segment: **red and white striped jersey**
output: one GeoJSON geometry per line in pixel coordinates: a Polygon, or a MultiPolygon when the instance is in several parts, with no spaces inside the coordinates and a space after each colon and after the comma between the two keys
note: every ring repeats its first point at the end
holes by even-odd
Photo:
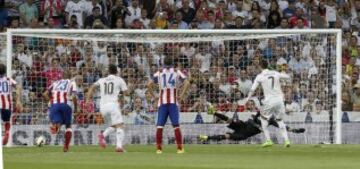
{"type": "Polygon", "coordinates": [[[179,70],[175,70],[174,68],[165,68],[160,71],[158,71],[154,74],[154,78],[157,78],[157,82],[159,83],[159,87],[160,91],[159,98],[158,106],[162,105],[163,104],[169,104],[174,103],[172,104],[177,104],[177,87],[179,80],[179,78],[184,79],[187,77],[179,70]]]}
{"type": "Polygon", "coordinates": [[[1,77],[0,80],[0,109],[3,109],[12,110],[12,89],[17,83],[16,81],[10,78],[6,77],[1,77]]]}
{"type": "Polygon", "coordinates": [[[62,79],[52,83],[49,87],[48,90],[50,94],[50,102],[51,104],[62,103],[68,103],[69,97],[70,96],[77,91],[77,89],[75,81],[68,79],[62,79]]]}

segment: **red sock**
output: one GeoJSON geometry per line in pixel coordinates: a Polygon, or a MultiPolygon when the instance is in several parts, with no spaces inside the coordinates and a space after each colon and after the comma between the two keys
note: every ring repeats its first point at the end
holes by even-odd
{"type": "Polygon", "coordinates": [[[68,147],[69,147],[70,141],[71,141],[72,133],[71,129],[67,129],[65,133],[65,146],[68,147]]]}
{"type": "Polygon", "coordinates": [[[156,139],[157,149],[160,150],[162,149],[161,144],[162,146],[162,140],[163,132],[163,128],[157,128],[156,133],[156,139]]]}
{"type": "Polygon", "coordinates": [[[8,132],[10,129],[10,122],[5,122],[4,126],[5,130],[5,132],[8,132]]]}
{"type": "Polygon", "coordinates": [[[175,133],[175,138],[177,145],[177,149],[182,149],[182,136],[181,131],[179,127],[176,127],[174,131],[175,133]]]}

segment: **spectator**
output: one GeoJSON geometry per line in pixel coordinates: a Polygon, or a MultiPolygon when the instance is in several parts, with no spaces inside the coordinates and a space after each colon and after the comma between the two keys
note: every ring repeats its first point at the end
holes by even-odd
{"type": "Polygon", "coordinates": [[[141,8],[139,6],[139,0],[133,0],[131,4],[131,6],[127,7],[128,14],[125,17],[125,26],[129,27],[133,22],[136,19],[140,19],[141,17],[141,8]]]}
{"type": "Polygon", "coordinates": [[[315,95],[315,91],[309,91],[306,96],[306,98],[302,99],[301,104],[301,110],[304,112],[316,112],[316,102],[317,100],[315,95]]]}
{"type": "Polygon", "coordinates": [[[139,21],[141,22],[144,28],[145,29],[149,29],[150,21],[149,17],[148,19],[148,14],[147,10],[143,9],[141,11],[141,17],[139,21]]]}
{"type": "Polygon", "coordinates": [[[153,114],[149,114],[143,106],[142,99],[140,97],[136,97],[134,100],[134,106],[133,111],[130,115],[130,119],[133,119],[133,121],[135,125],[146,125],[153,124],[155,123],[154,116],[153,114]]]}
{"type": "Polygon", "coordinates": [[[321,16],[319,12],[318,13],[318,9],[311,9],[311,19],[310,17],[311,23],[311,28],[326,28],[326,24],[327,25],[325,17],[321,16]]]}
{"type": "Polygon", "coordinates": [[[202,72],[209,71],[212,57],[213,57],[210,51],[210,49],[209,45],[205,42],[204,43],[199,45],[198,53],[195,55],[195,59],[197,59],[199,60],[201,65],[200,70],[202,72]]]}
{"type": "MultiPolygon", "coordinates": [[[[197,28],[200,29],[213,29],[214,27],[214,23],[210,22],[202,12],[197,13],[198,15],[198,23],[197,28]]],[[[213,12],[209,12],[208,17],[209,18],[210,14],[212,19],[214,17],[213,14],[214,16],[213,12]]]]}
{"type": "Polygon", "coordinates": [[[84,8],[84,2],[79,0],[72,0],[68,1],[65,8],[66,16],[66,26],[64,27],[75,28],[82,28],[84,20],[85,20],[86,12],[84,8]]]}
{"type": "Polygon", "coordinates": [[[173,19],[174,11],[176,11],[175,8],[174,1],[172,0],[157,0],[157,4],[155,9],[155,13],[154,15],[156,15],[158,13],[163,12],[167,12],[168,16],[168,20],[173,19]]]}
{"type": "Polygon", "coordinates": [[[188,109],[188,111],[201,112],[206,112],[208,108],[211,104],[207,99],[207,95],[205,91],[201,91],[199,94],[199,96],[195,103],[194,102],[193,106],[188,109]]]}
{"type": "Polygon", "coordinates": [[[60,25],[62,21],[62,17],[63,9],[64,8],[61,0],[43,0],[41,4],[41,14],[44,18],[44,23],[49,23],[49,19],[51,18],[54,26],[58,26],[60,25]]]}
{"type": "Polygon", "coordinates": [[[248,18],[249,15],[247,11],[243,9],[243,2],[244,4],[243,0],[238,0],[236,3],[236,8],[232,13],[233,16],[235,17],[239,17],[239,16],[243,18],[248,18]]]}
{"type": "Polygon", "coordinates": [[[20,16],[21,19],[24,26],[30,26],[31,22],[32,19],[40,17],[39,16],[39,14],[37,6],[33,3],[33,0],[26,0],[23,4],[19,6],[20,16]]]}
{"type": "Polygon", "coordinates": [[[116,0],[115,3],[115,4],[111,10],[110,13],[111,28],[123,28],[124,26],[124,20],[126,15],[131,15],[131,14],[128,10],[123,4],[123,0],[116,0]],[[122,24],[122,26],[118,26],[118,22],[121,22],[122,24]]]}
{"type": "Polygon", "coordinates": [[[286,18],[290,18],[294,16],[295,14],[295,9],[296,11],[295,4],[295,0],[288,0],[288,7],[286,8],[282,11],[283,13],[283,15],[282,16],[286,18]]]}
{"type": "Polygon", "coordinates": [[[94,7],[92,11],[93,11],[92,15],[88,16],[85,20],[84,27],[88,29],[92,28],[94,26],[94,22],[97,18],[98,19],[100,20],[102,25],[104,25],[105,28],[109,27],[108,26],[108,21],[105,17],[101,15],[100,7],[96,7],[98,6],[94,7]]]}
{"type": "Polygon", "coordinates": [[[308,28],[304,23],[304,19],[302,18],[297,18],[296,27],[295,25],[294,29],[307,29],[308,28]]]}
{"type": "Polygon", "coordinates": [[[168,19],[167,21],[168,16],[166,12],[161,12],[156,16],[155,17],[155,21],[154,19],[155,24],[155,28],[158,29],[164,29],[168,28],[169,24],[168,19]]]}
{"type": "Polygon", "coordinates": [[[267,28],[274,29],[272,28],[276,28],[280,26],[281,18],[281,16],[279,12],[277,11],[274,11],[270,12],[270,13],[267,19],[267,28]]]}
{"type": "Polygon", "coordinates": [[[59,60],[58,58],[54,58],[51,60],[51,64],[42,74],[42,75],[46,80],[46,87],[49,87],[53,82],[62,78],[63,76],[63,71],[59,65],[59,60]]]}
{"type": "Polygon", "coordinates": [[[6,27],[8,23],[8,9],[5,8],[5,1],[3,0],[1,1],[0,2],[0,28],[6,27]]]}
{"type": "Polygon", "coordinates": [[[360,111],[360,86],[359,84],[355,84],[357,85],[354,85],[353,91],[354,92],[350,91],[351,95],[351,103],[353,103],[352,108],[353,111],[360,111]]]}
{"type": "Polygon", "coordinates": [[[175,20],[172,22],[177,23],[178,26],[177,29],[188,29],[189,27],[188,23],[184,22],[183,19],[182,13],[181,11],[177,11],[175,14],[175,20]]]}
{"type": "Polygon", "coordinates": [[[99,11],[99,15],[100,15],[104,16],[102,12],[102,8],[100,4],[99,4],[97,0],[83,0],[82,3],[83,1],[83,5],[85,16],[85,18],[91,16],[89,15],[93,15],[94,11],[93,11],[95,7],[98,7],[99,11]]]}
{"type": "Polygon", "coordinates": [[[33,61],[32,57],[29,50],[25,50],[25,46],[22,44],[18,44],[17,49],[15,53],[15,55],[20,62],[21,63],[28,67],[32,67],[33,61]]]}
{"type": "Polygon", "coordinates": [[[275,28],[280,29],[288,29],[289,27],[288,20],[286,18],[282,18],[279,26],[275,28]]]}
{"type": "Polygon", "coordinates": [[[194,9],[189,6],[190,0],[182,0],[182,7],[177,11],[180,11],[181,12],[183,17],[183,21],[184,21],[188,24],[190,24],[193,20],[195,16],[196,12],[194,9]]]}
{"type": "Polygon", "coordinates": [[[296,12],[295,15],[289,18],[289,24],[291,28],[293,28],[297,26],[298,24],[299,19],[302,19],[303,22],[302,22],[304,26],[308,27],[309,25],[308,26],[308,22],[307,20],[303,14],[303,9],[301,8],[296,8],[296,12]]]}
{"type": "Polygon", "coordinates": [[[335,4],[336,6],[335,0],[328,0],[326,5],[325,6],[326,12],[325,17],[329,28],[335,28],[335,23],[337,19],[337,13],[336,9],[337,11],[335,4]]]}
{"type": "Polygon", "coordinates": [[[239,80],[238,78],[236,81],[238,89],[241,93],[245,94],[249,93],[250,89],[252,85],[252,82],[246,70],[247,69],[241,69],[240,72],[239,80]]]}

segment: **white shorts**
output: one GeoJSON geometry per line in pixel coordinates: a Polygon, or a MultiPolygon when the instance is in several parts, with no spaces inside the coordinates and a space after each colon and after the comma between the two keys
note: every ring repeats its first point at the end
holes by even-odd
{"type": "Polygon", "coordinates": [[[103,117],[110,116],[110,123],[111,125],[115,125],[118,124],[123,123],[123,117],[121,112],[120,107],[118,103],[110,102],[111,103],[101,104],[100,107],[100,111],[103,117]]]}
{"type": "Polygon", "coordinates": [[[266,119],[270,119],[273,114],[276,120],[282,120],[285,114],[285,107],[284,102],[280,101],[281,102],[276,102],[265,104],[262,107],[260,112],[261,116],[265,117],[266,119]]]}

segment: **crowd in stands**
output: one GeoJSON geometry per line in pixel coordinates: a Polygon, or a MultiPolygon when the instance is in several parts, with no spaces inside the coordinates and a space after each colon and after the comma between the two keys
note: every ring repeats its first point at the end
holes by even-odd
{"type": "MultiPolygon", "coordinates": [[[[252,84],[254,78],[259,71],[257,67],[261,59],[267,59],[271,64],[271,68],[286,72],[292,76],[291,82],[284,82],[285,98],[288,112],[297,111],[321,114],[329,110],[334,102],[334,83],[333,77],[335,69],[335,37],[326,35],[318,37],[304,36],[244,40],[223,42],[165,43],[123,43],[95,41],[73,41],[61,39],[54,39],[19,37],[14,38],[13,77],[24,86],[25,112],[20,114],[33,120],[14,121],[18,123],[37,124],[36,119],[40,119],[47,110],[47,106],[42,99],[41,94],[51,82],[61,77],[64,70],[71,70],[80,89],[79,96],[83,112],[74,119],[80,124],[91,123],[102,124],[103,120],[99,114],[96,100],[92,106],[82,104],[83,95],[89,85],[106,74],[106,68],[109,63],[116,63],[121,71],[120,74],[128,84],[133,96],[122,101],[125,110],[140,124],[146,124],[154,120],[150,118],[157,109],[157,94],[147,92],[145,84],[161,66],[165,57],[174,57],[178,69],[191,76],[192,82],[188,96],[180,103],[182,112],[206,112],[208,104],[214,104],[219,111],[256,111],[262,95],[259,91],[252,101],[248,103],[243,102],[252,84]]],[[[10,0],[0,2],[0,28],[3,32],[8,28],[33,28],[90,29],[300,29],[339,28],[343,30],[342,57],[343,88],[342,97],[343,111],[360,111],[360,105],[360,57],[360,42],[358,30],[360,26],[360,1],[356,0],[10,0]]],[[[4,50],[4,45],[0,49],[4,50]]]]}

